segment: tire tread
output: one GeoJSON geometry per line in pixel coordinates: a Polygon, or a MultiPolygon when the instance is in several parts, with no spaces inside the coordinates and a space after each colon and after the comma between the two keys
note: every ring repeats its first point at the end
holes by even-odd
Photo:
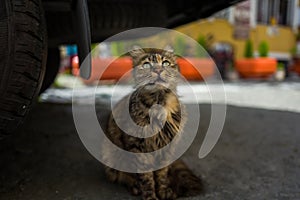
{"type": "Polygon", "coordinates": [[[41,0],[7,0],[2,2],[7,4],[11,11],[6,19],[6,23],[0,24],[0,31],[4,33],[0,38],[0,44],[7,47],[7,51],[0,51],[0,58],[4,58],[4,62],[0,63],[0,82],[1,86],[0,91],[1,96],[0,101],[0,138],[10,133],[20,124],[21,124],[37,96],[41,86],[45,70],[47,47],[46,25],[44,19],[43,8],[42,10],[41,0]]]}

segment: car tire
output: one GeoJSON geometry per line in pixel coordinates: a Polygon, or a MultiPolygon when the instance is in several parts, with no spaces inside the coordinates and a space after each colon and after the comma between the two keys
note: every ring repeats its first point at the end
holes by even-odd
{"type": "Polygon", "coordinates": [[[51,86],[55,79],[59,71],[60,65],[60,53],[59,48],[48,48],[48,55],[46,67],[46,70],[43,82],[40,90],[40,94],[42,93],[51,86]]]}
{"type": "Polygon", "coordinates": [[[44,18],[44,12],[42,7],[41,0],[1,0],[0,4],[0,87],[0,137],[7,135],[15,130],[18,125],[22,122],[30,109],[39,92],[43,79],[45,71],[45,67],[47,56],[47,37],[46,24],[44,18]]]}

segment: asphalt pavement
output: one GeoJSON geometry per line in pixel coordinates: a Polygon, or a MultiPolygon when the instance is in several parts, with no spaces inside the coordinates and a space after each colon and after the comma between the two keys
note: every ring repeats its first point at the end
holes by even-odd
{"type": "MultiPolygon", "coordinates": [[[[262,109],[228,106],[225,125],[219,141],[209,155],[203,159],[198,159],[198,152],[210,119],[210,104],[200,104],[201,118],[198,134],[193,144],[185,154],[183,158],[197,176],[201,176],[204,181],[205,191],[202,195],[186,199],[220,200],[249,199],[257,200],[270,199],[300,199],[300,117],[300,113],[284,111],[275,111],[262,109]]],[[[105,178],[101,163],[92,157],[83,146],[76,131],[72,116],[71,104],[38,103],[30,113],[23,126],[19,128],[13,136],[0,141],[0,200],[95,200],[102,199],[106,200],[139,199],[129,195],[125,188],[108,182],[105,178]]],[[[97,109],[104,126],[109,112],[108,105],[100,104],[97,109]]]]}

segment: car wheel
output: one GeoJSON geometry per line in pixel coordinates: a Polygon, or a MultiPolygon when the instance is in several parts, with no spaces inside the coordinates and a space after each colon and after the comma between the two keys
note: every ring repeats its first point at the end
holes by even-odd
{"type": "Polygon", "coordinates": [[[2,137],[13,131],[24,119],[24,118],[30,109],[39,92],[44,75],[47,56],[47,46],[46,27],[42,5],[40,0],[1,0],[0,3],[0,86],[0,137],[2,137]]]}
{"type": "Polygon", "coordinates": [[[47,60],[45,76],[44,78],[40,92],[40,94],[42,93],[51,86],[55,79],[58,73],[60,66],[60,53],[59,48],[48,48],[48,56],[47,60]]]}

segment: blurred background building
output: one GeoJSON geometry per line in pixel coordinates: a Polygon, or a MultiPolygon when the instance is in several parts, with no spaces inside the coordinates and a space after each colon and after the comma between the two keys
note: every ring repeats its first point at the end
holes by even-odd
{"type": "Polygon", "coordinates": [[[249,0],[217,13],[211,17],[206,19],[197,21],[180,27],[176,29],[196,39],[201,35],[209,38],[211,44],[224,43],[230,44],[234,50],[234,57],[239,58],[243,57],[244,49],[247,40],[250,39],[253,43],[254,51],[256,55],[260,42],[265,41],[268,43],[270,50],[269,56],[282,60],[290,60],[295,52],[299,23],[299,0],[249,0]]]}

